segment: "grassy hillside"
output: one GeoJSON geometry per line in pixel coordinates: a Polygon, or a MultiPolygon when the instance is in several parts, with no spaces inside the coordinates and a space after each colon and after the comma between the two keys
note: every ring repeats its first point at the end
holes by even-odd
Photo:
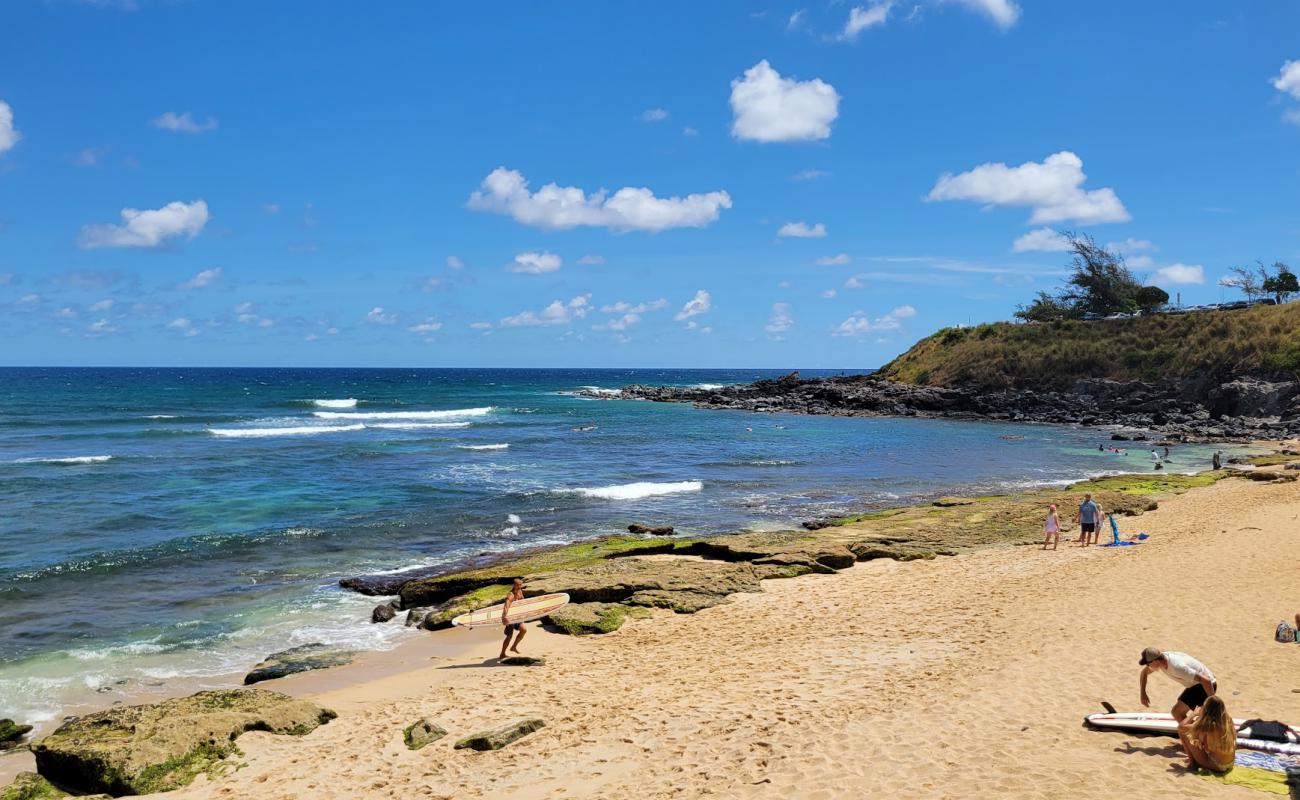
{"type": "Polygon", "coordinates": [[[921,385],[964,386],[991,389],[1014,387],[1068,389],[1078,378],[1104,378],[1118,380],[1198,379],[1219,383],[1242,375],[1274,380],[1300,380],[1300,302],[1279,306],[1258,306],[1247,310],[1197,312],[1178,315],[1166,314],[1111,321],[1069,321],[1039,324],[991,323],[968,328],[945,328],[926,338],[881,369],[880,374],[894,380],[921,385]]]}

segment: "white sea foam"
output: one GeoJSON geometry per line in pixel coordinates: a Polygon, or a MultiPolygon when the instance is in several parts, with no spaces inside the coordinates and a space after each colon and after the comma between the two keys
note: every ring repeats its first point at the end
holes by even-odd
{"type": "Polygon", "coordinates": [[[364,426],[368,428],[398,430],[444,429],[461,429],[471,427],[473,423],[465,422],[431,423],[409,422],[394,422],[392,423],[372,423],[364,426]]]}
{"type": "Polygon", "coordinates": [[[345,408],[356,408],[358,401],[354,398],[348,398],[344,399],[315,399],[311,401],[314,406],[322,408],[338,409],[345,408]]]}
{"type": "Polygon", "coordinates": [[[581,389],[590,394],[602,396],[618,396],[622,394],[622,389],[612,389],[595,386],[582,386],[581,389]]]}
{"type": "Polygon", "coordinates": [[[707,383],[698,383],[689,388],[705,390],[715,390],[724,388],[725,384],[707,383]]]}
{"type": "Polygon", "coordinates": [[[456,449],[475,451],[505,450],[511,446],[507,443],[501,444],[469,445],[457,445],[456,449]]]}
{"type": "Polygon", "coordinates": [[[420,420],[483,416],[492,412],[495,407],[480,407],[475,408],[428,411],[359,412],[331,412],[321,411],[313,412],[313,416],[325,419],[352,420],[420,420]]]}
{"type": "Polygon", "coordinates": [[[628,500],[675,493],[701,491],[704,485],[701,481],[662,482],[642,482],[593,488],[580,488],[571,490],[586,497],[616,500],[628,500]]]}
{"type": "Polygon", "coordinates": [[[144,418],[148,419],[174,419],[178,418],[178,415],[164,414],[157,414],[153,415],[149,415],[144,418]]]}
{"type": "Polygon", "coordinates": [[[512,525],[517,525],[521,523],[521,518],[517,515],[512,513],[507,515],[507,522],[512,525]]]}
{"type": "Polygon", "coordinates": [[[209,428],[208,432],[216,436],[232,438],[257,438],[334,433],[363,430],[366,426],[360,423],[352,425],[280,427],[264,428],[222,429],[209,428]]]}
{"type": "Polygon", "coordinates": [[[17,459],[11,463],[33,463],[57,465],[73,465],[99,463],[107,462],[113,458],[111,455],[96,455],[92,456],[60,457],[40,457],[17,459]]]}

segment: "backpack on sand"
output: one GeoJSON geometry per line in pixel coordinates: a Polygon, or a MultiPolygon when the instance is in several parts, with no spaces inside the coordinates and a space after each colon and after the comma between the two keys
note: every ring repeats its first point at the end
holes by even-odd
{"type": "Polygon", "coordinates": [[[1277,642],[1292,643],[1300,641],[1300,632],[1286,621],[1282,621],[1278,623],[1275,632],[1275,639],[1277,642]]]}

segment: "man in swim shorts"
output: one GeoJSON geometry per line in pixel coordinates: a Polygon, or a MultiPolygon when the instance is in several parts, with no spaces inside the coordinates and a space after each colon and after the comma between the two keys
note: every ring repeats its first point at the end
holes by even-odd
{"type": "Polygon", "coordinates": [[[506,658],[507,648],[518,655],[518,646],[527,632],[522,623],[508,623],[509,612],[513,603],[524,599],[524,587],[522,578],[516,578],[508,595],[505,600],[501,619],[504,626],[504,638],[499,659],[506,658]],[[511,646],[512,636],[514,636],[513,648],[511,646]]]}
{"type": "Polygon", "coordinates": [[[1103,515],[1100,506],[1092,498],[1092,494],[1085,494],[1085,499],[1080,505],[1075,519],[1080,525],[1080,546],[1086,546],[1090,540],[1095,544],[1097,536],[1097,528],[1103,515]]]}
{"type": "Polygon", "coordinates": [[[1145,708],[1151,704],[1146,690],[1148,674],[1159,671],[1184,687],[1171,711],[1172,716],[1181,723],[1190,711],[1203,705],[1206,699],[1217,693],[1217,682],[1213,673],[1201,662],[1187,654],[1175,651],[1163,651],[1154,647],[1148,647],[1143,650],[1139,664],[1143,667],[1140,677],[1140,701],[1145,708]]]}

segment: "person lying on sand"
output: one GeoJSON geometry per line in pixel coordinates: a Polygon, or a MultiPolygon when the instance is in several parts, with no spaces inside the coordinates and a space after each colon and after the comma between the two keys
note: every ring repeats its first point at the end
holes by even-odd
{"type": "Polygon", "coordinates": [[[1198,766],[1219,773],[1226,772],[1234,766],[1236,732],[1235,725],[1222,700],[1217,695],[1208,697],[1203,706],[1193,710],[1179,727],[1179,739],[1189,758],[1187,769],[1194,769],[1198,766]]]}
{"type": "Polygon", "coordinates": [[[1049,541],[1052,545],[1054,551],[1059,543],[1060,533],[1060,526],[1057,514],[1057,506],[1054,504],[1050,504],[1045,526],[1045,538],[1042,549],[1046,551],[1049,541]]]}
{"type": "Polygon", "coordinates": [[[1102,515],[1101,507],[1093,499],[1091,494],[1087,493],[1075,516],[1075,521],[1079,523],[1081,531],[1079,541],[1080,546],[1086,546],[1090,539],[1095,543],[1097,527],[1102,515]]]}
{"type": "Polygon", "coordinates": [[[519,654],[519,645],[527,632],[522,623],[508,623],[508,616],[513,603],[524,599],[524,584],[522,578],[515,578],[509,594],[505,598],[502,616],[502,622],[504,626],[504,638],[499,659],[506,659],[507,647],[512,652],[519,654]],[[513,646],[510,646],[512,635],[515,635],[513,646]]]}
{"type": "Polygon", "coordinates": [[[1143,667],[1140,676],[1140,698],[1142,706],[1149,707],[1150,703],[1146,688],[1148,675],[1157,671],[1162,672],[1169,678],[1185,687],[1171,711],[1171,715],[1181,723],[1191,709],[1198,708],[1217,693],[1217,684],[1214,674],[1201,662],[1187,654],[1175,651],[1163,651],[1154,647],[1148,647],[1143,650],[1139,664],[1143,667]]]}

